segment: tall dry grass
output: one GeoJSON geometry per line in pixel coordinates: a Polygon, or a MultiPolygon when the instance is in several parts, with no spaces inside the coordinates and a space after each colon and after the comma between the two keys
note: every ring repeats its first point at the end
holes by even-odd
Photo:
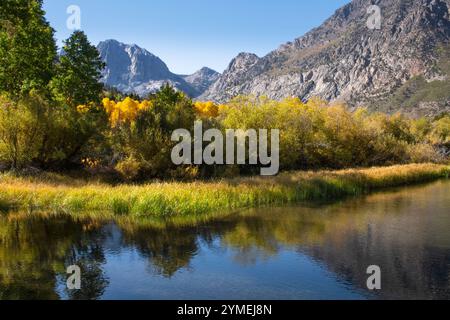
{"type": "Polygon", "coordinates": [[[36,209],[63,212],[76,215],[82,212],[109,212],[115,215],[158,217],[194,216],[205,215],[220,211],[227,211],[251,207],[281,205],[311,200],[328,200],[364,194],[376,189],[402,186],[449,177],[450,167],[436,164],[413,164],[399,166],[333,171],[286,172],[276,177],[260,177],[240,178],[210,182],[178,183],[180,182],[154,183],[142,185],[123,185],[113,186],[103,183],[76,181],[59,176],[25,178],[8,174],[0,176],[0,210],[14,209],[31,211],[36,209]]]}

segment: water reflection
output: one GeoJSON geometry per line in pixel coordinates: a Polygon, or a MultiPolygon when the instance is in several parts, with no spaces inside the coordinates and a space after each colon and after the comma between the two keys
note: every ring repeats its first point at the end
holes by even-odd
{"type": "Polygon", "coordinates": [[[101,297],[108,283],[103,274],[101,266],[104,262],[103,243],[108,236],[103,228],[96,226],[94,227],[87,222],[83,223],[66,218],[49,219],[36,217],[15,219],[14,217],[0,218],[0,299],[55,299],[59,297],[56,290],[60,280],[58,276],[64,274],[66,266],[77,264],[83,269],[85,280],[82,290],[78,291],[66,292],[71,299],[96,299],[101,297]]]}
{"type": "Polygon", "coordinates": [[[450,182],[444,181],[429,185],[376,194],[359,199],[321,206],[252,210],[190,227],[156,226],[150,223],[122,220],[115,224],[98,220],[63,217],[41,217],[25,215],[12,215],[0,217],[0,299],[86,299],[119,298],[156,299],[172,298],[179,299],[193,298],[316,299],[322,298],[449,299],[450,295],[450,182]],[[382,290],[374,294],[366,290],[366,268],[370,265],[379,265],[382,270],[382,290]],[[82,289],[78,291],[65,290],[66,266],[78,264],[82,270],[82,289]]]}

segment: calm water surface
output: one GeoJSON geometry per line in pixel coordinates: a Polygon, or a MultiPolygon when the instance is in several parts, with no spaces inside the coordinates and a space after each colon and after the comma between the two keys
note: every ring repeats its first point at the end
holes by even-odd
{"type": "Polygon", "coordinates": [[[115,223],[65,217],[43,218],[12,215],[0,215],[0,299],[282,299],[450,299],[450,181],[441,181],[433,184],[394,190],[332,204],[246,211],[193,227],[155,227],[148,224],[124,222],[115,223]],[[65,290],[66,266],[78,264],[82,270],[82,289],[78,292],[65,290]],[[382,290],[370,293],[366,286],[367,277],[366,270],[369,265],[379,265],[382,270],[382,290]]]}

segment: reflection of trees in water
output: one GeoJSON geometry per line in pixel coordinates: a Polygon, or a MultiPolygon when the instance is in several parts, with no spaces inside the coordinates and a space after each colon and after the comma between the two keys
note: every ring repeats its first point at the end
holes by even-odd
{"type": "Polygon", "coordinates": [[[145,226],[139,222],[125,225],[119,223],[119,227],[86,221],[75,221],[69,218],[32,218],[14,220],[0,219],[0,299],[58,299],[57,286],[58,275],[66,280],[65,270],[68,265],[77,264],[82,268],[82,291],[65,291],[69,299],[96,299],[101,297],[109,284],[104,274],[105,250],[113,250],[117,254],[125,248],[135,249],[146,259],[153,273],[169,278],[176,274],[179,270],[189,268],[191,261],[203,246],[215,251],[230,249],[236,262],[245,265],[255,264],[264,259],[270,259],[286,248],[307,254],[344,280],[364,290],[367,278],[366,268],[373,264],[381,266],[383,274],[383,290],[378,294],[384,298],[446,298],[450,296],[449,268],[450,264],[449,239],[433,238],[433,232],[437,230],[439,234],[447,234],[441,230],[449,225],[449,221],[434,220],[434,214],[445,209],[434,204],[442,202],[442,187],[435,191],[433,185],[389,194],[377,194],[363,198],[320,207],[283,209],[251,210],[234,217],[228,217],[192,227],[167,226],[166,228],[145,226]],[[397,232],[397,227],[415,232],[397,232]]]}
{"type": "Polygon", "coordinates": [[[137,230],[131,235],[124,234],[124,240],[126,245],[137,248],[142,256],[147,257],[150,261],[150,265],[155,272],[169,278],[181,268],[187,268],[192,258],[196,255],[198,247],[196,233],[190,233],[178,230],[159,230],[157,231],[153,230],[141,231],[137,230]]]}
{"type": "Polygon", "coordinates": [[[103,245],[106,235],[104,234],[105,228],[96,233],[94,237],[84,234],[72,248],[71,252],[66,259],[66,265],[76,265],[80,267],[82,274],[82,285],[80,290],[66,290],[66,293],[70,299],[77,300],[91,300],[101,298],[105,290],[109,283],[103,273],[102,265],[106,262],[103,245]]]}
{"type": "Polygon", "coordinates": [[[189,268],[190,261],[198,254],[200,241],[206,245],[212,246],[215,238],[219,237],[228,230],[232,229],[236,223],[224,220],[220,220],[222,221],[195,227],[182,227],[184,228],[171,227],[154,229],[150,228],[141,228],[138,226],[130,227],[123,231],[123,237],[124,245],[138,249],[141,255],[149,259],[149,263],[152,271],[165,277],[171,277],[179,270],[185,268],[189,268]]]}
{"type": "MultiPolygon", "coordinates": [[[[378,265],[382,268],[383,286],[378,296],[389,299],[394,298],[408,299],[415,298],[433,299],[450,297],[450,261],[449,238],[440,239],[434,233],[443,234],[442,228],[450,225],[444,198],[450,203],[450,195],[447,191],[443,196],[442,187],[438,184],[416,189],[412,188],[389,194],[376,194],[368,197],[319,208],[287,209],[271,209],[263,214],[250,212],[240,220],[233,231],[225,235],[224,242],[229,246],[239,248],[238,255],[244,255],[248,252],[262,252],[260,259],[263,259],[266,253],[276,254],[277,247],[288,246],[311,256],[348,283],[365,290],[367,278],[366,270],[369,265],[378,265]],[[254,250],[258,247],[261,251],[254,250]]],[[[248,261],[245,256],[236,259],[248,261]]]]}
{"type": "Polygon", "coordinates": [[[165,277],[171,277],[182,268],[188,268],[191,260],[198,252],[199,244],[213,246],[214,239],[233,227],[235,222],[222,221],[222,223],[185,228],[170,227],[166,228],[142,228],[136,225],[120,230],[110,225],[87,220],[75,220],[69,217],[50,218],[46,217],[22,217],[15,219],[0,218],[0,299],[59,299],[58,284],[69,299],[98,299],[103,295],[109,283],[103,271],[103,266],[106,262],[105,250],[113,248],[118,252],[125,247],[135,248],[144,257],[149,258],[149,266],[153,271],[165,277]],[[65,282],[67,278],[66,269],[68,265],[77,265],[81,268],[82,278],[81,290],[65,290],[65,282]],[[116,239],[113,234],[114,230],[122,234],[116,239]]]}
{"type": "Polygon", "coordinates": [[[0,299],[58,299],[57,284],[57,278],[66,279],[66,266],[74,264],[79,264],[83,272],[83,285],[86,289],[81,290],[79,294],[69,296],[73,298],[81,297],[87,299],[99,298],[107,284],[102,277],[101,264],[103,255],[100,243],[105,236],[97,230],[86,231],[87,225],[83,223],[74,221],[68,218],[36,218],[23,218],[9,221],[5,218],[0,218],[0,299]]]}
{"type": "Polygon", "coordinates": [[[348,227],[332,229],[325,235],[323,245],[308,248],[307,253],[324,263],[329,269],[356,286],[365,289],[367,277],[366,268],[370,265],[379,265],[382,270],[382,290],[376,293],[380,298],[391,299],[448,299],[450,295],[450,242],[442,228],[450,226],[450,218],[446,208],[450,202],[450,193],[442,193],[443,188],[438,184],[416,189],[408,189],[390,195],[380,194],[369,197],[367,202],[353,206],[347,206],[347,222],[348,227]],[[359,214],[363,208],[363,215],[359,214]]]}
{"type": "Polygon", "coordinates": [[[54,244],[49,244],[52,250],[42,249],[43,244],[40,240],[47,237],[48,227],[45,225],[38,226],[28,221],[21,222],[17,221],[6,223],[1,218],[0,227],[0,299],[55,299],[57,296],[54,289],[56,285],[54,271],[64,267],[57,263],[59,256],[59,252],[54,248],[54,244]],[[37,264],[41,267],[36,268],[37,264]]]}

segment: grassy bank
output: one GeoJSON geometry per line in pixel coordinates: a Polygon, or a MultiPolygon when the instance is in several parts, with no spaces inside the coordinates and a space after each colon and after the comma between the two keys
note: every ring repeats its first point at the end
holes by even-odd
{"type": "Polygon", "coordinates": [[[81,212],[105,212],[116,215],[159,217],[192,216],[206,215],[219,211],[226,211],[252,207],[279,205],[312,200],[328,200],[360,195],[382,188],[394,187],[435,180],[441,178],[448,178],[450,171],[449,166],[430,164],[408,165],[376,168],[335,171],[297,172],[284,173],[276,177],[262,177],[242,178],[210,182],[176,183],[153,183],[145,185],[125,185],[113,186],[101,183],[72,180],[59,176],[26,178],[5,174],[0,176],[0,210],[6,211],[10,209],[32,211],[37,209],[64,212],[75,215],[81,212]]]}

